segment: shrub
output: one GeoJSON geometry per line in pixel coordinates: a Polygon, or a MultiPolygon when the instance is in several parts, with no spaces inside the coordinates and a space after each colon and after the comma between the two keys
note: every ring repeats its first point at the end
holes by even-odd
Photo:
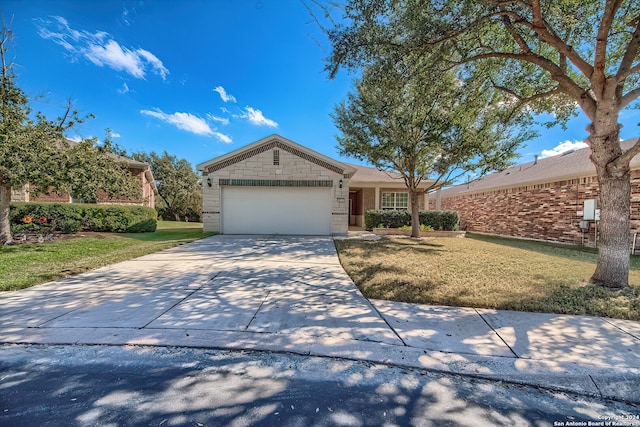
{"type": "Polygon", "coordinates": [[[12,232],[17,234],[22,233],[39,234],[52,232],[75,233],[82,231],[115,232],[154,232],[157,225],[157,215],[154,209],[136,206],[74,204],[52,203],[12,203],[10,211],[10,220],[12,232]]]}
{"type": "MultiPolygon", "coordinates": [[[[410,227],[411,221],[411,215],[409,211],[387,210],[368,210],[365,214],[365,227],[369,229],[385,227],[388,228],[395,228],[410,227]]],[[[455,211],[419,211],[419,217],[421,226],[430,227],[430,230],[441,230],[450,231],[457,230],[458,226],[458,213],[455,211]]]]}
{"type": "Polygon", "coordinates": [[[409,211],[393,210],[370,210],[365,213],[365,225],[367,229],[377,228],[380,224],[385,228],[399,228],[405,225],[410,225],[411,217],[409,211]]]}
{"type": "Polygon", "coordinates": [[[62,221],[61,221],[59,225],[59,231],[63,233],[64,234],[73,234],[77,233],[82,229],[82,225],[80,221],[75,220],[71,219],[67,219],[62,221]]]}

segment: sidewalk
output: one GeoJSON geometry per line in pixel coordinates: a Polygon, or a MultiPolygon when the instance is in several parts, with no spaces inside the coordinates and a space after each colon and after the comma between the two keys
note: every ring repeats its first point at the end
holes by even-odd
{"type": "Polygon", "coordinates": [[[173,346],[282,352],[357,360],[485,378],[640,403],[640,322],[626,321],[585,316],[570,316],[420,305],[365,299],[353,284],[338,262],[333,242],[328,238],[260,237],[253,236],[235,237],[214,236],[194,243],[21,291],[5,293],[0,300],[0,344],[37,344],[173,346]]]}

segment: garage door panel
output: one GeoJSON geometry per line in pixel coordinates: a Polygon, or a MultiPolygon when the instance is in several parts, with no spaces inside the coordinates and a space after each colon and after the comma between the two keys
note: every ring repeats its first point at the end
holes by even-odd
{"type": "Polygon", "coordinates": [[[223,187],[222,196],[222,231],[226,234],[286,234],[309,235],[331,235],[331,209],[332,203],[331,188],[285,187],[230,187],[223,187]]]}

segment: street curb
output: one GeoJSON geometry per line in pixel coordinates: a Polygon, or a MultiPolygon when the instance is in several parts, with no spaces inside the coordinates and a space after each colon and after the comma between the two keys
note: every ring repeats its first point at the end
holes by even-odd
{"type": "Polygon", "coordinates": [[[167,329],[72,328],[68,330],[40,328],[12,328],[8,333],[14,335],[12,340],[3,332],[0,337],[1,345],[71,345],[86,346],[99,345],[110,346],[175,347],[235,351],[267,352],[339,359],[372,363],[507,383],[634,404],[640,404],[640,391],[637,386],[640,382],[640,369],[610,365],[587,365],[568,362],[559,363],[530,359],[488,356],[431,351],[405,346],[399,346],[370,341],[363,341],[314,336],[254,333],[226,331],[167,329]]]}

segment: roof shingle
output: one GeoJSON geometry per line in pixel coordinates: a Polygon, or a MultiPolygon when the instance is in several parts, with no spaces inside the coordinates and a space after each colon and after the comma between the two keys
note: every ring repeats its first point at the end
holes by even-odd
{"type": "MultiPolygon", "coordinates": [[[[503,171],[491,174],[472,182],[450,187],[442,191],[442,197],[446,197],[516,187],[526,185],[545,183],[596,175],[595,167],[590,159],[591,152],[589,147],[557,155],[510,167],[503,171]]],[[[638,138],[621,141],[622,150],[627,150],[638,141],[638,138]]],[[[636,156],[631,162],[632,169],[640,169],[640,156],[636,156]]]]}

